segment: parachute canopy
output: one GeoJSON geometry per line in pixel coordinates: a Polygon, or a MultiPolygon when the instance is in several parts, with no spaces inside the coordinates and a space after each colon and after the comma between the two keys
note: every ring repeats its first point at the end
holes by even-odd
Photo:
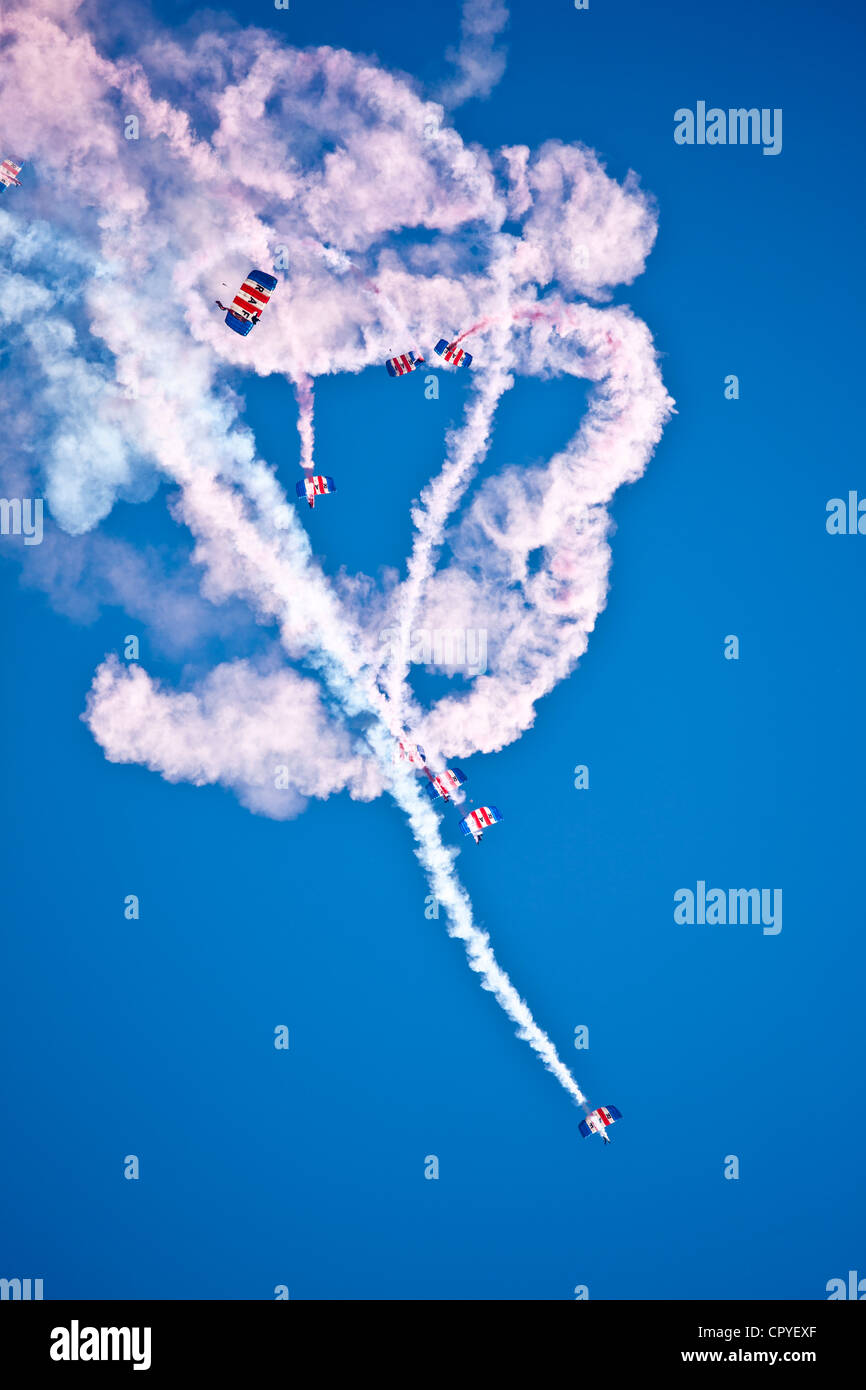
{"type": "Polygon", "coordinates": [[[456,347],[454,343],[449,344],[445,338],[439,340],[435,348],[436,353],[455,366],[469,366],[473,359],[472,354],[466,353],[462,348],[456,347]]]}
{"type": "Polygon", "coordinates": [[[389,359],[385,363],[389,375],[394,378],[411,372],[424,363],[424,358],[414,352],[408,352],[389,359]]]}
{"type": "Polygon", "coordinates": [[[461,832],[465,835],[472,835],[476,840],[480,838],[483,831],[489,827],[498,823],[502,820],[502,815],[495,806],[482,806],[471,811],[460,823],[461,832]]]}
{"type": "Polygon", "coordinates": [[[248,335],[270,298],[278,283],[276,277],[253,268],[246,278],[226,314],[225,324],[241,336],[248,335]]]}
{"type": "Polygon", "coordinates": [[[419,745],[402,741],[398,741],[398,754],[400,759],[407,761],[411,764],[419,766],[425,765],[426,761],[426,755],[424,749],[419,745]]]}
{"type": "Polygon", "coordinates": [[[452,768],[435,777],[432,777],[426,788],[427,793],[433,802],[441,798],[447,799],[466,781],[466,775],[458,768],[452,768]]]}
{"type": "Polygon", "coordinates": [[[0,163],[0,192],[11,185],[20,186],[20,182],[17,176],[20,173],[22,166],[9,159],[3,159],[0,163]]]}
{"type": "Polygon", "coordinates": [[[312,475],[302,481],[297,482],[296,487],[297,496],[308,501],[315,496],[332,494],[336,492],[336,484],[332,478],[319,475],[312,475]]]}
{"type": "Polygon", "coordinates": [[[602,1133],[607,1126],[622,1118],[621,1112],[614,1106],[607,1106],[598,1108],[587,1115],[586,1119],[579,1124],[579,1131],[584,1138],[593,1133],[602,1133]]]}

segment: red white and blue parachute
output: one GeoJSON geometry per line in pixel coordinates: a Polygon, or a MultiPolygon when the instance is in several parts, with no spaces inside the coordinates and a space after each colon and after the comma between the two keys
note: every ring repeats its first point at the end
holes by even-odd
{"type": "MultiPolygon", "coordinates": [[[[398,741],[394,757],[408,762],[424,772],[428,780],[425,790],[433,803],[443,800],[457,807],[456,794],[467,779],[465,773],[457,767],[449,768],[436,775],[426,765],[426,754],[421,745],[410,743],[405,735],[403,739],[398,741]]],[[[480,843],[484,830],[502,821],[502,815],[495,806],[480,806],[469,812],[460,822],[460,828],[463,834],[472,836],[476,844],[480,843]]]]}
{"type": "Polygon", "coordinates": [[[413,371],[424,363],[424,358],[415,352],[411,351],[386,360],[385,364],[389,375],[393,377],[398,377],[413,371]]]}
{"type": "Polygon", "coordinates": [[[230,306],[219,305],[227,310],[225,321],[226,325],[242,336],[248,335],[254,325],[259,319],[278,283],[277,278],[260,270],[253,269],[249,273],[230,306]]]}
{"type": "Polygon", "coordinates": [[[3,159],[0,163],[0,193],[10,186],[20,186],[20,181],[17,176],[21,171],[22,166],[9,159],[3,159]]]}
{"type": "Polygon", "coordinates": [[[336,492],[336,484],[332,478],[319,475],[312,475],[296,483],[297,496],[306,500],[312,509],[315,504],[315,496],[328,495],[336,492]]]}
{"type": "Polygon", "coordinates": [[[472,354],[466,352],[461,348],[443,338],[439,340],[435,348],[437,354],[444,357],[445,361],[455,366],[469,366],[473,359],[472,354]]]}
{"type": "Polygon", "coordinates": [[[428,772],[429,782],[425,789],[433,802],[441,798],[447,801],[466,780],[465,774],[458,768],[452,768],[435,777],[428,772]]]}
{"type": "Polygon", "coordinates": [[[605,1128],[622,1118],[621,1112],[613,1105],[600,1107],[589,1113],[584,1121],[579,1124],[579,1130],[582,1136],[586,1137],[594,1133],[601,1133],[603,1137],[607,1137],[604,1133],[605,1128]]]}
{"type": "Polygon", "coordinates": [[[481,806],[471,811],[465,818],[460,821],[460,829],[464,835],[472,835],[476,843],[480,842],[484,830],[500,822],[504,818],[495,806],[481,806]]]}
{"type": "Polygon", "coordinates": [[[426,755],[424,749],[419,745],[402,741],[398,741],[398,757],[416,766],[424,766],[426,763],[426,755]]]}

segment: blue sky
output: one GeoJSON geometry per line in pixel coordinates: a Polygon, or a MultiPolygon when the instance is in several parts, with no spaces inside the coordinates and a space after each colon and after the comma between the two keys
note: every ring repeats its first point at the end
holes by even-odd
{"type": "MultiPolygon", "coordinates": [[[[558,4],[511,6],[508,71],[491,97],[457,112],[458,129],[487,146],[578,139],[596,149],[619,180],[633,167],[659,203],[659,238],[642,278],[615,296],[648,322],[677,411],[644,478],[616,495],[610,599],[576,672],[540,704],[534,728],[500,753],[467,761],[474,789],[507,819],[457,866],[501,962],[593,1102],[623,1110],[611,1147],[579,1139],[577,1112],[466,967],[461,947],[423,913],[427,889],[400,814],[385,797],[366,805],[339,795],[284,824],[249,814],[227,790],[170,784],[142,767],[109,764],[80,717],[96,665],[138,627],[117,607],[76,625],[3,564],[5,867],[2,1004],[9,1137],[0,1158],[6,1204],[0,1273],[45,1277],[46,1297],[267,1298],[283,1283],[295,1299],[567,1299],[583,1284],[592,1298],[824,1298],[827,1280],[863,1266],[862,877],[863,538],[826,535],[826,500],[866,486],[859,440],[862,197],[857,99],[863,20],[855,5],[736,4],[713,16],[686,5],[595,4],[586,13],[558,4]],[[672,113],[697,102],[784,108],[784,152],[675,146],[672,113]],[[675,925],[672,894],[698,881],[783,888],[783,931],[675,925]],[[141,1181],[123,1180],[123,1156],[140,1155],[141,1181]],[[141,921],[123,920],[127,893],[141,896],[141,921]],[[723,660],[725,635],[740,636],[740,661],[723,660]],[[590,790],[574,790],[574,765],[589,765],[590,790]],[[271,1045],[277,1024],[291,1029],[287,1054],[271,1045]],[[726,374],[739,375],[740,400],[724,400],[726,374]],[[578,1024],[590,1026],[590,1050],[571,1045],[578,1024]],[[428,1154],[439,1156],[439,1181],[423,1178],[428,1154]],[[722,1177],[729,1154],[740,1158],[739,1180],[722,1177]]],[[[408,505],[439,460],[445,428],[458,417],[466,383],[444,376],[439,402],[374,370],[321,383],[317,397],[317,465],[341,484],[336,504],[305,519],[329,572],[400,564],[409,544],[408,505]]],[[[457,33],[458,9],[297,1],[272,19],[294,43],[345,46],[434,83],[457,33]]],[[[504,399],[485,473],[549,456],[574,430],[574,390],[531,380],[504,399]]],[[[298,473],[286,382],[237,376],[260,447],[291,486],[298,473]]],[[[184,556],[191,546],[159,492],[147,503],[117,505],[105,531],[184,556]]],[[[262,636],[243,625],[171,657],[142,630],[142,664],[168,678],[251,649],[262,636]]],[[[161,20],[182,25],[193,7],[159,5],[161,20]]]]}

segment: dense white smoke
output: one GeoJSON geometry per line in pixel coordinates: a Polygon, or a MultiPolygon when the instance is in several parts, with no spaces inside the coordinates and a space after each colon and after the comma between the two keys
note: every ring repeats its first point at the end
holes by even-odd
{"type": "MultiPolygon", "coordinates": [[[[24,556],[25,574],[67,608],[74,536],[93,579],[170,630],[177,577],[115,545],[110,561],[95,530],[119,500],[140,501],[168,482],[173,515],[193,536],[202,592],[177,618],[191,630],[208,629],[213,604],[232,614],[241,599],[278,636],[282,661],[230,661],[178,692],[109,659],[96,674],[85,718],[109,759],[142,762],[170,779],[230,786],[251,810],[280,818],[300,813],[307,799],[345,790],[362,800],[389,790],[408,817],[422,866],[475,970],[563,1086],[582,1104],[582,1093],[492,955],[440,837],[438,820],[407,769],[393,768],[392,737],[408,722],[433,757],[498,749],[532,726],[537,702],[575,667],[606,599],[609,565],[607,502],[645,469],[671,410],[649,332],[625,307],[604,307],[614,288],[641,273],[655,237],[655,209],[632,174],[620,184],[581,146],[510,147],[490,152],[465,144],[439,104],[367,59],[327,47],[299,52],[254,27],[182,40],[154,30],[136,59],[108,57],[73,0],[7,4],[0,22],[4,59],[0,122],[5,153],[24,160],[32,178],[0,209],[0,249],[9,263],[0,316],[16,347],[6,364],[7,388],[24,404],[0,444],[3,477],[41,487],[55,528],[45,558],[24,556]],[[364,575],[328,582],[285,487],[262,457],[230,381],[238,371],[283,378],[297,400],[301,467],[328,473],[315,457],[313,398],[315,378],[379,369],[389,351],[431,346],[458,325],[477,361],[466,379],[465,416],[447,437],[443,467],[420,496],[405,579],[382,589],[364,575]],[[466,497],[493,436],[498,403],[525,376],[590,382],[589,406],[564,450],[531,469],[508,468],[466,497]],[[417,628],[489,631],[492,645],[485,670],[424,710],[411,691],[411,633],[417,628]],[[281,281],[259,325],[244,339],[227,331],[213,301],[256,265],[281,281]],[[367,715],[367,736],[352,735],[334,710],[334,698],[345,716],[367,715]],[[386,626],[399,635],[385,663],[378,634],[386,626]],[[127,565],[147,583],[123,583],[127,565]]],[[[490,91],[503,72],[499,40],[508,14],[498,0],[468,2],[445,107],[490,91]]]]}

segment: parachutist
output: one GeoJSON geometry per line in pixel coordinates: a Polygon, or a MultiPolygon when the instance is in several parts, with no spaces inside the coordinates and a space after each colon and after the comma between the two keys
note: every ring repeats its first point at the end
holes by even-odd
{"type": "MultiPolygon", "coordinates": [[[[398,757],[413,765],[422,768],[428,779],[429,784],[425,789],[434,803],[441,799],[455,807],[459,815],[464,803],[458,808],[455,794],[466,780],[466,776],[459,767],[449,769],[435,777],[426,765],[426,754],[421,746],[400,740],[398,744],[398,757]]],[[[503,818],[497,807],[483,805],[472,810],[460,820],[460,828],[463,834],[472,836],[475,844],[480,844],[484,829],[499,823],[503,818]]]]}
{"type": "Polygon", "coordinates": [[[586,1119],[579,1124],[579,1131],[583,1137],[587,1137],[591,1134],[596,1133],[600,1134],[605,1144],[612,1142],[606,1132],[606,1128],[622,1117],[621,1112],[614,1106],[603,1106],[593,1111],[587,1111],[586,1119]]]}
{"type": "Polygon", "coordinates": [[[241,336],[246,336],[259,321],[262,313],[277,285],[277,278],[259,270],[251,270],[229,307],[224,305],[218,300],[214,302],[226,313],[225,324],[241,336]]]}
{"type": "Polygon", "coordinates": [[[298,497],[306,500],[311,509],[314,509],[316,497],[335,493],[337,489],[333,478],[318,475],[314,475],[296,483],[296,493],[298,497]]]}
{"type": "Polygon", "coordinates": [[[388,373],[392,378],[401,376],[412,372],[424,363],[424,358],[413,350],[388,359],[385,364],[388,373]]]}
{"type": "Polygon", "coordinates": [[[0,194],[7,188],[12,186],[21,187],[20,181],[17,176],[20,173],[22,166],[7,158],[0,161],[0,194]]]}

